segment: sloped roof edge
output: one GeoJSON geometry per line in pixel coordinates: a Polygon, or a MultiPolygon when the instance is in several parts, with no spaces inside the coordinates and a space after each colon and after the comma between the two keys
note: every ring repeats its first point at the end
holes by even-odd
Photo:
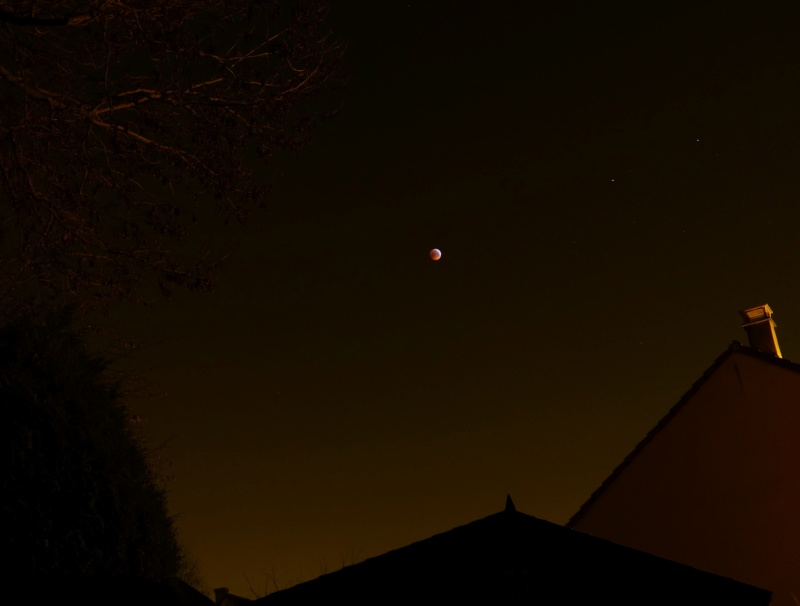
{"type": "Polygon", "coordinates": [[[455,602],[468,598],[483,603],[509,604],[552,603],[574,604],[586,602],[593,596],[612,597],[621,605],[641,604],[643,595],[658,589],[658,597],[643,601],[654,606],[679,603],[695,605],[713,603],[712,597],[728,604],[767,605],[772,597],[768,590],[666,559],[513,510],[507,509],[263,597],[253,602],[254,606],[311,604],[346,600],[350,604],[392,604],[455,602]]]}
{"type": "Polygon", "coordinates": [[[701,376],[669,411],[657,423],[589,497],[565,525],[571,528],[579,521],[582,516],[616,479],[631,462],[647,445],[683,408],[686,404],[729,357],[734,353],[741,353],[772,364],[800,373],[800,364],[784,358],[779,358],[770,353],[766,353],[751,347],[742,345],[739,341],[732,341],[728,347],[704,372],[701,376]]]}

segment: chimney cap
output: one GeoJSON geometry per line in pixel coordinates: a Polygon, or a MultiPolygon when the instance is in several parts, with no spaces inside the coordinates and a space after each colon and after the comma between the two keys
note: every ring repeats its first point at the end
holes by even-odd
{"type": "Polygon", "coordinates": [[[772,310],[768,304],[758,306],[740,311],[740,314],[746,324],[751,324],[770,319],[773,314],[772,310]]]}

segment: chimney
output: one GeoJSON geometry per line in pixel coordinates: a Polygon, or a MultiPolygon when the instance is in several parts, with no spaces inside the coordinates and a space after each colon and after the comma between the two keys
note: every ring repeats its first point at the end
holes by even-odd
{"type": "Polygon", "coordinates": [[[772,318],[772,311],[768,304],[759,306],[741,311],[740,314],[745,322],[742,326],[748,334],[749,345],[758,350],[766,353],[770,353],[778,357],[782,357],[775,331],[776,324],[772,318]]]}
{"type": "Polygon", "coordinates": [[[229,593],[229,589],[226,587],[222,587],[213,589],[215,596],[215,602],[217,606],[221,605],[229,593]]]}

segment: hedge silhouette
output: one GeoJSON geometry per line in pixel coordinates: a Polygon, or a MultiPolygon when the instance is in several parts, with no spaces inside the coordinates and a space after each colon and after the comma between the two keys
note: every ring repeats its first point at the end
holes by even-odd
{"type": "Polygon", "coordinates": [[[167,512],[165,491],[148,459],[148,455],[138,431],[137,421],[127,408],[121,383],[109,376],[107,359],[90,354],[72,323],[71,313],[67,310],[39,322],[23,317],[0,327],[0,403],[4,417],[0,429],[0,462],[2,469],[0,499],[0,535],[5,554],[13,554],[12,562],[3,568],[11,579],[72,578],[91,576],[132,576],[161,579],[179,576],[186,561],[177,540],[173,520],[167,512]]]}

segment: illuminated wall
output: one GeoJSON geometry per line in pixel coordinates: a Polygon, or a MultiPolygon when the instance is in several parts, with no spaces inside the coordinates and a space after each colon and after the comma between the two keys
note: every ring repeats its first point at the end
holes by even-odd
{"type": "Polygon", "coordinates": [[[796,606],[800,601],[800,366],[733,345],[706,374],[570,521],[572,528],[774,591],[773,605],[796,606]]]}

